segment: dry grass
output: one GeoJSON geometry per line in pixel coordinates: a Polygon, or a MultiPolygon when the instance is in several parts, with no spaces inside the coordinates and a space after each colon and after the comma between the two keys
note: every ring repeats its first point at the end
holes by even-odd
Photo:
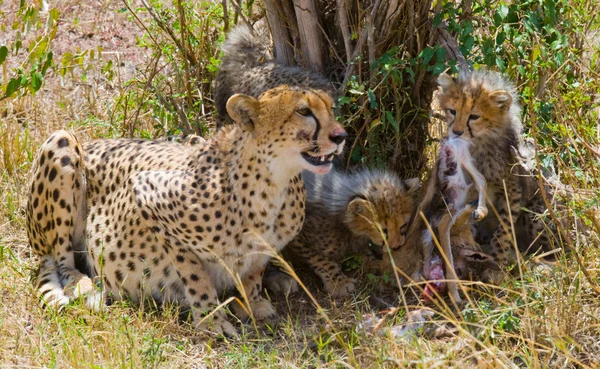
{"type": "MultiPolygon", "coordinates": [[[[595,232],[574,232],[573,244],[583,259],[583,266],[566,256],[552,265],[526,268],[522,279],[508,281],[499,288],[476,286],[468,305],[458,313],[443,302],[424,308],[436,311],[436,325],[447,323],[456,329],[456,334],[437,337],[423,333],[400,338],[365,328],[364,316],[387,305],[404,307],[403,299],[396,293],[380,294],[375,287],[379,281],[368,283],[355,297],[344,302],[333,302],[320,295],[316,296],[322,307],[318,312],[310,298],[304,293],[274,298],[282,319],[273,327],[260,328],[257,333],[251,325],[244,325],[242,338],[224,342],[194,331],[175,310],[145,310],[121,302],[93,315],[77,304],[61,315],[40,308],[30,280],[37,261],[28,250],[24,226],[25,193],[31,162],[40,143],[53,130],[66,127],[84,138],[118,135],[122,130],[112,118],[116,100],[126,91],[122,81],[132,77],[136,66],[143,67],[150,60],[144,51],[134,48],[133,36],[138,30],[127,21],[127,16],[114,11],[121,5],[116,2],[81,4],[72,0],[55,3],[67,15],[57,37],[58,55],[75,47],[93,48],[102,43],[104,50],[101,59],[91,63],[88,80],[84,83],[75,75],[63,78],[51,75],[38,95],[0,102],[0,367],[72,367],[77,368],[158,367],[211,368],[229,367],[308,367],[313,368],[380,367],[435,368],[457,367],[506,368],[518,367],[595,368],[600,360],[600,301],[583,273],[584,268],[593,282],[600,283],[600,256],[597,234],[600,217],[597,203],[579,215],[595,232]],[[109,59],[117,62],[120,78],[111,82],[104,78],[98,67],[109,59]]],[[[599,179],[597,173],[582,186],[568,163],[558,163],[563,174],[575,188],[586,188],[571,195],[574,204],[593,197],[599,179]]],[[[564,124],[573,127],[587,117],[565,103],[562,107],[565,118],[564,124]]],[[[406,311],[402,308],[383,323],[383,327],[393,327],[404,322],[406,311]]],[[[408,292],[406,302],[410,312],[422,307],[408,292]]],[[[588,166],[597,166],[598,158],[584,157],[588,166]]]]}

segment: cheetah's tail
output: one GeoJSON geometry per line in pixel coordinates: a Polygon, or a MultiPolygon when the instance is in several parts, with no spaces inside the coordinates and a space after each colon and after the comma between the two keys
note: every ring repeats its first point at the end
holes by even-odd
{"type": "Polygon", "coordinates": [[[39,269],[37,273],[36,287],[40,295],[43,306],[51,307],[59,311],[69,304],[71,300],[64,292],[64,288],[61,282],[58,266],[54,258],[50,256],[45,256],[41,258],[39,269]]]}

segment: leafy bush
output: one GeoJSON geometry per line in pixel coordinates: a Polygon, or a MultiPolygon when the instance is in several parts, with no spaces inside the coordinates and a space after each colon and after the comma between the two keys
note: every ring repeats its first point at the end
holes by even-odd
{"type": "Polygon", "coordinates": [[[40,10],[34,5],[28,5],[25,1],[21,1],[20,6],[16,14],[16,19],[12,25],[12,30],[7,30],[6,24],[2,23],[0,32],[10,35],[12,33],[13,37],[8,37],[5,44],[0,44],[0,64],[3,72],[0,81],[0,90],[4,92],[0,97],[0,101],[8,98],[18,93],[22,95],[29,93],[34,94],[42,87],[43,79],[47,72],[53,65],[52,42],[56,34],[59,15],[58,9],[51,9],[48,13],[45,24],[40,15],[40,10]],[[22,48],[28,52],[26,58],[17,65],[7,68],[6,64],[10,61],[10,56],[17,55],[22,48]]]}

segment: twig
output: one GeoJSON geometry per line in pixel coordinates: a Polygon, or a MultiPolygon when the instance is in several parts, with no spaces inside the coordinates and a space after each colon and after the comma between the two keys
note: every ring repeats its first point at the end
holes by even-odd
{"type": "Polygon", "coordinates": [[[457,61],[460,71],[464,72],[468,72],[470,68],[468,63],[466,59],[460,50],[458,43],[455,37],[450,34],[447,30],[447,24],[443,23],[437,27],[438,39],[439,40],[438,44],[446,50],[447,54],[447,59],[451,60],[453,59],[457,61]]]}
{"type": "MultiPolygon", "coordinates": [[[[354,51],[346,69],[342,85],[341,84],[339,93],[340,95],[343,93],[350,78],[354,72],[356,65],[355,61],[356,59],[362,51],[362,49],[366,41],[368,34],[367,28],[364,28],[360,35],[354,51]]],[[[370,13],[372,19],[375,19],[378,10],[382,0],[376,0],[370,13]]]]}
{"type": "Polygon", "coordinates": [[[154,11],[154,10],[145,0],[141,0],[142,3],[152,17],[160,28],[167,33],[176,45],[181,51],[185,58],[189,60],[192,65],[196,65],[197,63],[195,56],[187,52],[187,51],[178,38],[174,34],[172,29],[167,26],[158,16],[154,11]]]}
{"type": "Polygon", "coordinates": [[[224,31],[226,33],[228,32],[229,28],[229,16],[228,11],[227,0],[222,0],[223,13],[224,31]]]}
{"type": "Polygon", "coordinates": [[[374,32],[373,17],[367,13],[365,23],[366,21],[367,37],[368,58],[369,66],[372,67],[375,62],[375,55],[376,49],[375,51],[374,32]]]}
{"type": "MultiPolygon", "coordinates": [[[[159,47],[158,53],[154,59],[154,66],[150,72],[150,74],[145,84],[145,88],[143,89],[142,96],[140,101],[145,101],[148,91],[150,91],[152,87],[152,83],[153,79],[156,75],[158,70],[158,64],[162,55],[162,51],[159,47]]],[[[138,121],[139,115],[144,104],[138,104],[138,107],[135,113],[133,120],[133,126],[138,121]]],[[[146,69],[146,73],[149,71],[150,67],[153,63],[151,62],[146,69]]],[[[130,126],[130,134],[133,138],[133,130],[130,126]]]]}
{"type": "Polygon", "coordinates": [[[236,13],[248,27],[252,28],[252,26],[250,22],[246,16],[244,15],[240,4],[238,0],[232,0],[232,3],[236,11],[236,13]]]}
{"type": "Polygon", "coordinates": [[[348,21],[347,14],[346,4],[345,0],[337,0],[338,15],[340,23],[340,26],[345,48],[346,58],[347,63],[351,62],[350,56],[351,57],[350,29],[348,21]]]}
{"type": "Polygon", "coordinates": [[[181,40],[184,50],[182,50],[182,55],[184,63],[184,84],[187,91],[186,99],[188,104],[188,106],[192,106],[192,96],[189,60],[184,56],[188,50],[186,45],[186,41],[188,37],[185,32],[189,29],[186,24],[185,13],[181,0],[179,0],[176,2],[180,20],[180,24],[181,40]]]}

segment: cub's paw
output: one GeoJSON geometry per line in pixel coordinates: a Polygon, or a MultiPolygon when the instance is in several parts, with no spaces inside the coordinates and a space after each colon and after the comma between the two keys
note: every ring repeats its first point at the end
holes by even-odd
{"type": "Polygon", "coordinates": [[[287,274],[282,272],[277,271],[269,274],[263,279],[263,284],[267,290],[273,293],[278,294],[286,294],[294,293],[298,291],[298,284],[296,280],[287,274]]]}
{"type": "Polygon", "coordinates": [[[346,277],[342,277],[325,285],[325,288],[331,297],[336,298],[342,298],[347,296],[353,292],[356,288],[355,283],[356,283],[354,279],[346,277]]]}
{"type": "Polygon", "coordinates": [[[488,211],[487,207],[483,206],[478,206],[472,214],[472,217],[474,221],[478,222],[482,220],[487,216],[488,212],[488,211]]]}
{"type": "Polygon", "coordinates": [[[505,279],[506,275],[502,270],[493,270],[489,269],[484,271],[482,276],[482,280],[484,283],[488,283],[494,285],[500,285],[504,279],[505,279]]]}

